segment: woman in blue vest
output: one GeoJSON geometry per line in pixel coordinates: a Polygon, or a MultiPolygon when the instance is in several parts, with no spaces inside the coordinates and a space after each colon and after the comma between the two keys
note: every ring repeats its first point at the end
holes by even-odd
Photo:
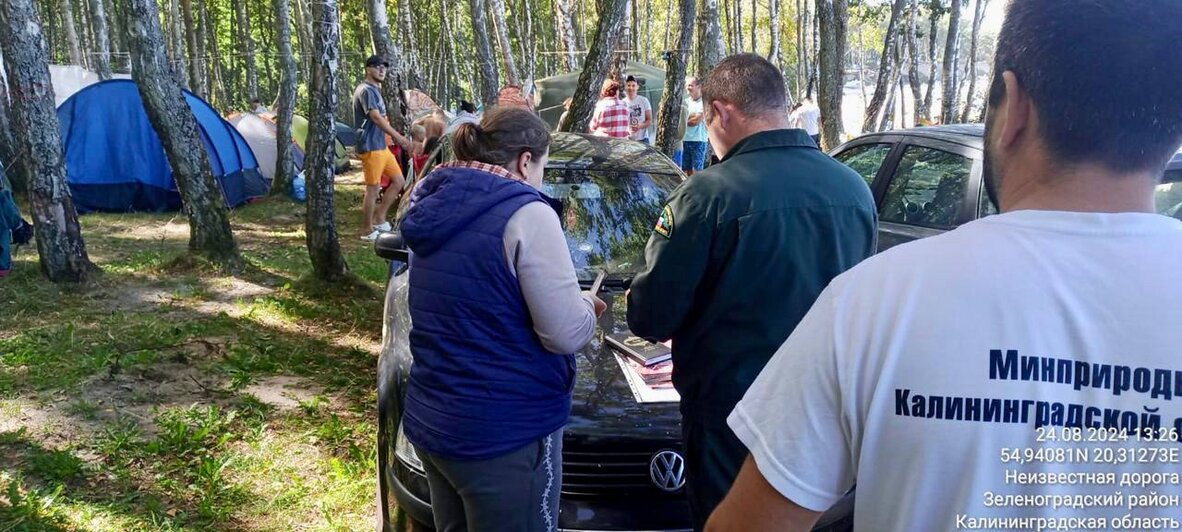
{"type": "Polygon", "coordinates": [[[547,125],[533,113],[517,107],[498,107],[486,113],[480,124],[462,124],[451,138],[457,161],[439,166],[417,187],[400,229],[410,249],[409,303],[413,326],[409,336],[413,356],[403,421],[404,434],[421,454],[428,479],[436,529],[440,531],[550,531],[556,529],[561,471],[562,430],[570,413],[575,366],[574,353],[593,337],[596,318],[607,306],[591,294],[581,292],[556,209],[540,189],[550,141],[547,125]]]}

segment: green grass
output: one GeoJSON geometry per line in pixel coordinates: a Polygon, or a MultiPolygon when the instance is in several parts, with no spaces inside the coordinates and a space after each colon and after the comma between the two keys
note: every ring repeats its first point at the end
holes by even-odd
{"type": "Polygon", "coordinates": [[[88,251],[103,273],[83,286],[56,286],[41,277],[32,247],[18,250],[13,273],[0,286],[0,416],[0,530],[355,530],[373,527],[376,471],[375,348],[380,338],[385,262],[373,254],[370,244],[353,238],[361,187],[337,185],[338,228],[345,256],[356,279],[338,286],[312,280],[302,227],[304,206],[273,198],[232,212],[233,226],[247,267],[233,276],[187,257],[187,222],[181,214],[91,214],[81,219],[88,251]],[[274,404],[250,391],[278,382],[296,383],[299,400],[274,404]],[[4,432],[4,419],[22,407],[39,414],[29,426],[4,432]]]}

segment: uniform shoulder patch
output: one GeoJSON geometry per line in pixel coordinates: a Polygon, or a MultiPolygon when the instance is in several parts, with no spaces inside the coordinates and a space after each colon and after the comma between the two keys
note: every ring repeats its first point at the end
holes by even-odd
{"type": "Polygon", "coordinates": [[[657,222],[654,228],[654,232],[666,238],[671,238],[674,230],[674,216],[671,208],[668,204],[665,205],[657,222]]]}

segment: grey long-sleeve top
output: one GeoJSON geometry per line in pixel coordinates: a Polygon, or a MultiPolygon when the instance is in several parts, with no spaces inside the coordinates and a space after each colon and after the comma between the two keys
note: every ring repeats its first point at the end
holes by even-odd
{"type": "Polygon", "coordinates": [[[517,210],[507,222],[503,237],[504,252],[508,267],[518,281],[534,324],[534,329],[544,348],[553,353],[564,354],[574,353],[590,341],[595,331],[596,319],[593,302],[580,290],[569,251],[557,215],[549,205],[541,202],[531,202],[517,210]]]}

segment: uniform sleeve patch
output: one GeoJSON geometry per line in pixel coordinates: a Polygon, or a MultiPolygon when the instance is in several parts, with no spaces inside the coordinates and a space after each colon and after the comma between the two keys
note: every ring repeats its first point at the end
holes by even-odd
{"type": "Polygon", "coordinates": [[[659,218],[654,228],[654,232],[666,238],[671,238],[674,230],[674,219],[672,210],[669,205],[665,205],[659,218]]]}

